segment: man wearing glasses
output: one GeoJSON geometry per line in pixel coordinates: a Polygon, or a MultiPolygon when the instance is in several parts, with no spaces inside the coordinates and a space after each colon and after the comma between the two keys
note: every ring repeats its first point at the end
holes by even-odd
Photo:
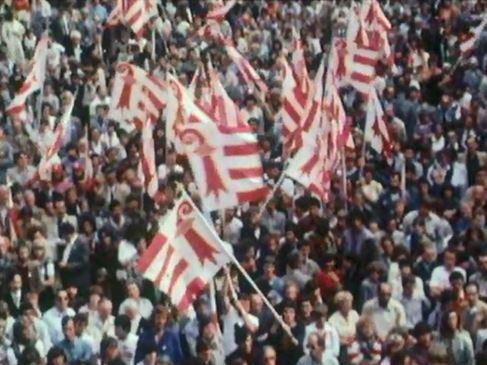
{"type": "Polygon", "coordinates": [[[325,339],[322,335],[321,337],[318,332],[312,332],[308,337],[306,348],[308,349],[309,353],[300,358],[297,365],[339,365],[338,360],[332,356],[325,354],[325,339]]]}
{"type": "Polygon", "coordinates": [[[55,304],[52,308],[45,312],[43,316],[43,320],[48,328],[50,337],[53,344],[59,343],[64,338],[62,324],[62,320],[64,316],[74,317],[76,313],[72,308],[68,307],[68,293],[64,290],[60,290],[56,297],[55,304]]]}

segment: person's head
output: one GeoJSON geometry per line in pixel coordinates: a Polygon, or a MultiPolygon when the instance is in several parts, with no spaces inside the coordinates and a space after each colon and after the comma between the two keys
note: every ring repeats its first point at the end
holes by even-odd
{"type": "Polygon", "coordinates": [[[462,291],[465,283],[465,280],[462,273],[458,271],[454,271],[450,274],[449,279],[449,281],[452,288],[454,292],[458,293],[462,291]]]}
{"type": "Polygon", "coordinates": [[[66,290],[61,290],[57,293],[56,297],[55,304],[58,310],[62,312],[66,310],[68,307],[68,303],[69,299],[68,294],[66,290]]]}
{"type": "Polygon", "coordinates": [[[334,302],[339,311],[343,314],[346,315],[349,313],[352,308],[353,300],[353,296],[350,292],[346,291],[341,291],[336,294],[334,298],[334,302]]]}
{"type": "Polygon", "coordinates": [[[67,222],[62,222],[64,223],[61,223],[59,235],[64,239],[66,240],[70,240],[74,235],[76,231],[74,226],[71,223],[67,222]]]}
{"type": "Polygon", "coordinates": [[[112,302],[107,298],[103,298],[99,301],[98,306],[98,315],[99,315],[101,319],[105,319],[109,317],[111,315],[112,311],[112,302]]]}
{"type": "Polygon", "coordinates": [[[22,289],[22,278],[20,274],[15,272],[11,274],[9,280],[9,287],[11,292],[16,292],[22,289]]]}
{"type": "Polygon", "coordinates": [[[475,282],[470,282],[465,288],[465,295],[469,305],[473,306],[474,305],[478,302],[479,298],[479,285],[475,282]]]}
{"type": "Polygon", "coordinates": [[[451,365],[451,361],[449,357],[449,353],[447,347],[446,349],[445,345],[438,342],[434,342],[430,347],[428,353],[429,365],[451,365]]]}
{"type": "Polygon", "coordinates": [[[429,348],[432,342],[432,328],[425,322],[420,321],[416,324],[413,330],[413,334],[416,339],[418,344],[424,348],[429,348]]]}
{"type": "Polygon", "coordinates": [[[0,318],[0,341],[4,339],[5,335],[6,325],[6,319],[2,318],[0,318]]]}
{"type": "Polygon", "coordinates": [[[130,332],[131,324],[129,317],[123,314],[116,317],[114,325],[115,325],[115,334],[117,338],[122,340],[125,339],[130,332]]]}
{"type": "Polygon", "coordinates": [[[75,328],[75,326],[73,318],[69,316],[66,316],[62,318],[62,323],[61,321],[63,333],[65,337],[65,339],[71,342],[75,339],[76,335],[75,328]]]}
{"type": "Polygon", "coordinates": [[[309,351],[310,356],[311,356],[314,361],[321,362],[322,360],[322,356],[325,350],[325,338],[322,336],[317,332],[313,332],[308,336],[308,340],[306,346],[309,351]]]}
{"type": "Polygon", "coordinates": [[[140,295],[140,290],[136,282],[132,281],[128,281],[126,286],[127,290],[128,297],[134,299],[138,299],[140,295]]]}
{"type": "Polygon", "coordinates": [[[460,327],[460,319],[458,315],[455,310],[451,309],[446,309],[442,314],[440,322],[440,334],[445,337],[451,337],[460,327]]]}
{"type": "Polygon", "coordinates": [[[47,356],[47,365],[66,365],[68,364],[66,355],[64,351],[61,347],[55,346],[48,351],[47,356]]]}
{"type": "Polygon", "coordinates": [[[296,301],[298,297],[299,293],[299,286],[293,281],[289,281],[285,286],[285,298],[288,300],[292,301],[296,301]]]}
{"type": "Polygon", "coordinates": [[[86,328],[88,324],[88,317],[86,313],[77,313],[74,318],[74,323],[76,336],[81,336],[86,328]]]}
{"type": "Polygon", "coordinates": [[[265,259],[263,268],[265,276],[270,279],[274,277],[275,273],[275,258],[272,256],[267,256],[265,259]]]}
{"type": "Polygon", "coordinates": [[[313,313],[313,308],[311,298],[308,296],[304,297],[303,297],[300,302],[300,306],[301,316],[304,318],[311,318],[311,317],[313,313]]]}
{"type": "Polygon", "coordinates": [[[106,337],[101,341],[100,346],[100,357],[106,362],[107,362],[114,359],[118,357],[119,352],[118,347],[118,342],[115,338],[111,337],[106,337]]]}
{"type": "Polygon", "coordinates": [[[389,283],[381,283],[378,288],[378,302],[381,307],[386,308],[388,305],[391,298],[392,293],[392,289],[389,283]]]}
{"type": "Polygon", "coordinates": [[[212,356],[212,348],[208,342],[204,339],[202,338],[197,339],[196,348],[197,357],[205,364],[209,362],[211,360],[212,356]]]}
{"type": "Polygon", "coordinates": [[[487,249],[483,249],[480,253],[477,260],[478,262],[478,267],[481,273],[485,275],[487,275],[487,249]]]}
{"type": "Polygon", "coordinates": [[[403,293],[406,297],[410,297],[413,295],[413,291],[414,291],[416,280],[415,282],[415,277],[412,275],[407,275],[402,278],[403,293]]]}
{"type": "Polygon", "coordinates": [[[443,264],[447,270],[451,271],[452,270],[453,270],[456,264],[456,262],[457,256],[455,251],[451,249],[448,249],[444,251],[443,264]]]}
{"type": "Polygon", "coordinates": [[[391,356],[390,360],[390,364],[393,365],[412,365],[413,361],[409,352],[403,350],[395,353],[391,356]]]}
{"type": "Polygon", "coordinates": [[[103,290],[100,286],[96,285],[94,285],[90,287],[89,298],[89,306],[92,308],[97,308],[100,300],[103,295],[103,290]]]}
{"type": "Polygon", "coordinates": [[[241,326],[237,324],[234,326],[235,336],[235,341],[239,347],[242,352],[246,354],[250,354],[252,352],[253,344],[253,340],[251,334],[247,329],[245,326],[241,326]]]}
{"type": "Polygon", "coordinates": [[[324,325],[328,317],[328,307],[326,304],[322,303],[318,303],[314,305],[313,314],[317,324],[320,326],[324,325]]]}
{"type": "Polygon", "coordinates": [[[33,344],[28,344],[24,349],[21,354],[19,358],[18,357],[19,364],[32,365],[41,365],[44,363],[38,351],[33,344]]]}
{"type": "Polygon", "coordinates": [[[282,308],[283,318],[284,322],[289,325],[293,325],[295,323],[296,315],[296,311],[294,302],[287,301],[282,304],[282,308]]]}
{"type": "Polygon", "coordinates": [[[159,331],[164,329],[168,321],[170,313],[170,309],[169,308],[162,305],[157,305],[154,307],[153,314],[153,320],[155,328],[159,331]]]}
{"type": "Polygon", "coordinates": [[[276,365],[277,354],[276,353],[275,349],[271,346],[264,346],[262,351],[263,361],[264,365],[276,365]]]}
{"type": "Polygon", "coordinates": [[[365,317],[365,316],[360,318],[356,325],[357,336],[361,339],[365,339],[366,340],[372,338],[375,334],[375,328],[373,323],[369,317],[365,317]]]}

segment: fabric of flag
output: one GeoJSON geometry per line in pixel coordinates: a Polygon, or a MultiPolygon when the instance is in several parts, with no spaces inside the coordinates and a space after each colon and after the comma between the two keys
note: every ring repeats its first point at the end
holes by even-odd
{"type": "Polygon", "coordinates": [[[55,128],[53,141],[51,143],[48,147],[45,153],[41,158],[38,168],[38,173],[41,180],[50,180],[50,177],[52,166],[61,162],[58,156],[58,153],[63,146],[65,139],[65,135],[69,127],[70,122],[76,96],[70,94],[70,104],[66,108],[58,123],[55,128]]]}
{"type": "Polygon", "coordinates": [[[119,121],[122,128],[130,130],[134,128],[141,128],[144,123],[144,120],[148,117],[153,120],[157,120],[171,97],[169,88],[165,82],[150,74],[140,68],[129,63],[124,62],[117,65],[116,72],[112,89],[111,100],[109,108],[108,118],[119,121]]]}
{"type": "Polygon", "coordinates": [[[208,12],[206,16],[206,20],[209,21],[214,21],[219,22],[223,21],[225,17],[227,14],[236,3],[236,0],[230,0],[223,6],[219,6],[208,12]]]}
{"type": "Polygon", "coordinates": [[[142,133],[141,137],[142,141],[142,152],[140,162],[142,173],[141,177],[144,183],[144,187],[147,194],[152,198],[155,196],[158,190],[158,178],[156,169],[155,154],[154,142],[153,137],[153,126],[149,119],[146,119],[142,129],[142,133]]]}
{"type": "Polygon", "coordinates": [[[176,308],[180,311],[184,312],[198,296],[207,284],[222,267],[230,261],[230,257],[224,247],[225,243],[221,241],[214,229],[210,227],[189,197],[183,193],[182,197],[177,200],[173,209],[163,219],[160,223],[160,227],[147,250],[138,261],[137,270],[147,279],[153,282],[155,287],[167,294],[176,308]]]}
{"type": "Polygon", "coordinates": [[[16,93],[14,98],[6,110],[12,117],[16,117],[26,121],[27,116],[26,109],[26,101],[29,96],[35,92],[41,90],[43,86],[45,78],[47,54],[48,48],[48,38],[47,34],[44,34],[39,41],[36,47],[33,59],[32,60],[32,67],[26,79],[23,83],[21,87],[16,93]]]}
{"type": "Polygon", "coordinates": [[[293,72],[294,77],[299,87],[301,93],[306,97],[309,92],[311,83],[308,73],[305,59],[304,55],[304,51],[302,47],[302,42],[299,34],[294,28],[292,29],[293,35],[293,50],[291,58],[291,65],[293,72]]]}
{"type": "Polygon", "coordinates": [[[255,201],[265,198],[267,190],[263,180],[263,170],[258,148],[257,137],[246,127],[229,127],[215,122],[192,101],[185,90],[181,88],[179,116],[184,120],[177,127],[177,137],[181,152],[187,156],[205,209],[210,211],[234,207],[250,201],[255,201]]]}
{"type": "Polygon", "coordinates": [[[257,72],[246,58],[240,54],[233,44],[226,44],[225,48],[228,55],[239,71],[243,79],[248,86],[251,91],[256,93],[256,94],[260,99],[265,100],[265,96],[268,92],[268,88],[265,82],[261,78],[257,72]]]}
{"type": "Polygon", "coordinates": [[[106,24],[108,26],[115,26],[122,22],[126,23],[131,29],[137,37],[143,36],[147,24],[152,17],[158,15],[156,0],[118,0],[115,7],[109,15],[106,24]]]}
{"type": "Polygon", "coordinates": [[[484,16],[484,18],[480,24],[471,31],[468,32],[461,41],[459,47],[462,57],[467,57],[471,54],[475,47],[475,45],[480,36],[480,35],[487,24],[487,16],[484,16]]]}
{"type": "Polygon", "coordinates": [[[327,155],[326,137],[322,134],[318,134],[302,133],[303,144],[289,161],[289,163],[284,173],[289,177],[302,185],[308,190],[322,199],[326,199],[326,192],[325,188],[327,179],[329,179],[328,173],[325,168],[325,162],[327,155]]]}
{"type": "Polygon", "coordinates": [[[294,141],[300,129],[300,124],[305,111],[307,99],[307,95],[303,93],[301,88],[293,75],[292,69],[283,57],[280,61],[283,77],[282,75],[281,106],[280,112],[279,114],[282,119],[282,133],[284,150],[291,153],[294,141]]]}
{"type": "Polygon", "coordinates": [[[225,89],[211,63],[210,61],[208,64],[208,69],[211,91],[211,97],[212,103],[211,114],[217,123],[230,127],[240,127],[244,128],[249,125],[243,121],[240,110],[235,102],[230,98],[225,89]]]}
{"type": "Polygon", "coordinates": [[[383,154],[387,157],[390,157],[392,153],[392,143],[386,123],[384,119],[384,114],[382,106],[375,90],[376,89],[371,89],[370,95],[367,106],[366,122],[364,136],[364,141],[369,142],[371,147],[379,154],[383,154]]]}

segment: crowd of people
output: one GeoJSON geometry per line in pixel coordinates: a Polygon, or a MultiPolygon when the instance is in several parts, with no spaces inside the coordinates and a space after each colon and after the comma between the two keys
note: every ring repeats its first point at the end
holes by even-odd
{"type": "MultiPolygon", "coordinates": [[[[323,57],[327,57],[332,37],[346,34],[350,1],[238,0],[221,25],[222,32],[229,36],[270,88],[264,100],[253,93],[222,48],[196,34],[214,0],[158,0],[159,15],[152,18],[140,40],[123,24],[107,28],[105,23],[116,1],[102,0],[0,0],[0,291],[0,364],[13,365],[133,365],[227,364],[232,365],[487,365],[487,138],[487,34],[482,32],[471,55],[459,55],[459,43],[487,14],[485,1],[419,0],[379,2],[394,27],[388,36],[394,53],[394,66],[378,63],[375,84],[394,145],[392,159],[362,147],[367,102],[349,86],[340,90],[356,148],[345,150],[346,184],[340,175],[333,176],[328,201],[322,202],[290,179],[285,179],[261,214],[258,202],[211,216],[223,239],[231,244],[239,261],[285,322],[284,329],[241,273],[231,265],[216,276],[216,318],[210,289],[204,291],[188,313],[177,313],[167,296],[141,277],[135,268],[182,185],[197,199],[193,175],[185,158],[177,155],[166,137],[163,117],[153,132],[160,191],[153,200],[146,195],[136,171],[141,147],[139,130],[131,130],[108,118],[111,85],[117,62],[128,61],[159,76],[170,68],[186,86],[201,62],[209,56],[230,97],[241,107],[241,113],[257,135],[267,183],[272,189],[287,162],[282,153],[281,78],[277,57],[291,55],[293,27],[300,33],[309,74],[313,77],[323,57]],[[46,81],[41,94],[29,100],[27,121],[8,116],[6,109],[27,75],[37,40],[47,28],[50,37],[46,81]],[[60,155],[61,163],[54,166],[51,180],[35,178],[41,154],[52,144],[56,122],[69,105],[69,93],[77,98],[60,155]],[[91,159],[95,178],[88,185],[84,178],[87,157],[91,159]]],[[[200,84],[196,89],[196,98],[205,96],[200,84]]]]}

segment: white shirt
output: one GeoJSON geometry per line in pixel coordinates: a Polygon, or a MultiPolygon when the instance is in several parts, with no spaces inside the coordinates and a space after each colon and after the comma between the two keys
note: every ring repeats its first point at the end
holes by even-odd
{"type": "Polygon", "coordinates": [[[121,358],[126,365],[134,365],[134,359],[138,340],[138,336],[131,333],[130,332],[124,340],[118,339],[118,350],[119,348],[121,358]]]}
{"type": "Polygon", "coordinates": [[[350,337],[355,336],[356,332],[356,324],[359,319],[359,314],[355,310],[351,310],[345,318],[342,313],[338,310],[329,318],[328,323],[333,326],[341,337],[350,337]]]}
{"type": "Polygon", "coordinates": [[[386,308],[380,307],[377,297],[366,302],[363,307],[362,314],[367,316],[371,319],[375,326],[377,333],[381,340],[384,340],[392,328],[399,326],[406,326],[406,317],[404,308],[401,303],[396,300],[391,298],[386,308]]]}
{"type": "Polygon", "coordinates": [[[240,237],[240,233],[243,226],[243,224],[241,220],[236,217],[232,217],[231,221],[227,223],[225,223],[224,230],[224,240],[232,244],[232,245],[236,245],[239,243],[240,237]]]}
{"type": "Polygon", "coordinates": [[[305,354],[309,354],[309,349],[307,348],[308,338],[311,333],[316,332],[325,337],[326,348],[323,356],[331,357],[336,359],[339,355],[340,349],[340,342],[338,333],[336,329],[329,322],[325,322],[324,327],[320,329],[317,326],[315,322],[314,322],[305,327],[305,334],[303,342],[303,347],[305,354]]]}
{"type": "MultiPolygon", "coordinates": [[[[227,356],[237,349],[237,345],[235,342],[235,324],[244,325],[244,322],[237,311],[233,306],[230,306],[228,312],[223,315],[223,345],[225,356],[227,356]]],[[[247,312],[248,321],[257,327],[259,326],[259,319],[251,314],[247,312]]]]}
{"type": "Polygon", "coordinates": [[[58,344],[64,337],[62,329],[62,321],[63,317],[68,316],[73,316],[77,313],[71,308],[68,308],[62,312],[59,311],[57,307],[54,306],[43,314],[43,320],[46,325],[48,329],[52,344],[58,344]]]}
{"type": "Polygon", "coordinates": [[[67,263],[71,252],[77,237],[77,235],[75,234],[66,246],[63,253],[62,261],[63,263],[67,263]]]}
{"type": "Polygon", "coordinates": [[[128,300],[129,301],[135,301],[137,304],[138,313],[144,318],[147,319],[151,316],[153,308],[153,306],[151,302],[147,299],[142,297],[140,297],[136,299],[128,298],[123,301],[119,309],[119,314],[125,314],[128,300]]]}
{"type": "Polygon", "coordinates": [[[466,281],[466,273],[464,269],[460,267],[456,267],[450,271],[447,270],[444,265],[442,265],[435,268],[432,273],[429,285],[432,287],[436,287],[442,290],[446,289],[451,287],[449,279],[450,274],[455,271],[460,272],[463,276],[466,281]]]}

